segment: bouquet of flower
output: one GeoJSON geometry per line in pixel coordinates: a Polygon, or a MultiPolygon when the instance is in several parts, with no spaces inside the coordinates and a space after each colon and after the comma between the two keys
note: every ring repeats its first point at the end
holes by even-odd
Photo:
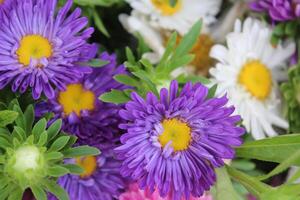
{"type": "Polygon", "coordinates": [[[10,0],[0,0],[0,200],[196,200],[300,200],[300,110],[300,0],[94,0],[10,0]]]}

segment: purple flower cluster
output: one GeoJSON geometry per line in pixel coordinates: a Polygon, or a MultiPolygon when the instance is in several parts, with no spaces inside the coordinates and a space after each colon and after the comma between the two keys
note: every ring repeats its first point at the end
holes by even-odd
{"type": "Polygon", "coordinates": [[[124,176],[128,176],[139,182],[141,189],[149,189],[153,192],[157,188],[163,198],[169,195],[174,199],[178,200],[184,197],[188,200],[190,196],[199,197],[214,184],[216,178],[214,170],[214,167],[220,167],[224,165],[223,159],[232,159],[234,156],[234,151],[232,147],[241,145],[242,141],[240,136],[244,134],[244,129],[236,126],[236,123],[240,121],[240,116],[232,116],[234,107],[225,107],[227,101],[227,97],[207,99],[208,89],[201,84],[197,84],[187,83],[179,93],[178,82],[172,81],[169,92],[165,87],[160,92],[160,100],[152,93],[148,93],[145,100],[135,93],[132,94],[132,100],[125,105],[125,109],[120,111],[120,116],[128,122],[119,126],[127,132],[120,137],[122,145],[116,148],[117,153],[119,158],[123,160],[121,172],[124,176]]]}
{"type": "MultiPolygon", "coordinates": [[[[92,52],[96,49],[86,42],[93,32],[93,28],[85,28],[89,20],[85,17],[81,17],[81,11],[78,7],[73,13],[69,12],[72,5],[72,0],[68,0],[66,4],[58,11],[56,9],[57,0],[27,0],[23,1],[16,1],[14,6],[6,10],[6,14],[2,15],[0,34],[0,89],[4,88],[6,85],[10,84],[14,92],[19,91],[23,94],[28,88],[32,88],[32,95],[34,99],[38,99],[43,92],[49,98],[53,98],[55,93],[55,87],[61,90],[65,89],[66,84],[73,82],[82,78],[87,73],[91,72],[90,68],[79,66],[77,63],[89,60],[96,54],[92,52]]],[[[3,7],[7,7],[10,0],[4,0],[3,7]]]]}
{"type": "Polygon", "coordinates": [[[257,1],[250,3],[250,7],[254,10],[260,12],[268,12],[271,18],[275,21],[288,21],[293,20],[300,19],[300,0],[257,0],[257,1]]]}

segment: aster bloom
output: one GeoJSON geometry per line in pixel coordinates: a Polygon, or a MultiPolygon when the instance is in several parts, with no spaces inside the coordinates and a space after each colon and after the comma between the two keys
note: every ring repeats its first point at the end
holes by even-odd
{"type": "Polygon", "coordinates": [[[54,98],[54,88],[65,89],[66,84],[73,82],[83,77],[84,74],[90,72],[89,68],[75,65],[75,63],[89,61],[94,55],[95,49],[93,45],[87,44],[86,40],[90,37],[93,32],[93,28],[84,29],[88,22],[87,18],[80,17],[81,11],[78,7],[74,12],[68,14],[73,2],[68,0],[64,6],[57,12],[56,7],[57,1],[53,0],[28,0],[17,2],[6,16],[4,16],[1,23],[0,38],[0,88],[3,89],[6,85],[11,84],[12,90],[15,91],[25,92],[28,88],[32,88],[32,95],[34,99],[38,99],[43,92],[49,98],[54,98]]]}
{"type": "Polygon", "coordinates": [[[169,0],[127,0],[133,9],[149,17],[153,25],[161,28],[171,30],[171,31],[175,30],[182,35],[188,32],[188,31],[192,26],[193,24],[201,19],[203,20],[204,24],[209,25],[215,21],[215,17],[219,11],[222,1],[220,0],[178,0],[174,6],[171,6],[169,0]]]}
{"type": "Polygon", "coordinates": [[[15,5],[16,0],[0,0],[0,22],[2,19],[4,14],[5,16],[7,13],[8,12],[9,12],[13,5],[15,5]]]}
{"type": "Polygon", "coordinates": [[[207,99],[208,89],[200,83],[195,84],[187,83],[179,93],[178,89],[178,85],[177,81],[172,81],[169,92],[166,88],[160,89],[160,100],[153,93],[149,92],[145,100],[136,93],[132,93],[132,100],[125,105],[125,109],[120,111],[120,115],[127,123],[120,124],[120,128],[125,129],[126,133],[121,136],[121,143],[123,144],[115,149],[119,158],[123,161],[121,169],[121,174],[126,177],[128,176],[139,183],[140,189],[148,189],[153,192],[157,189],[162,197],[169,195],[172,199],[190,198],[190,196],[199,197],[214,184],[216,177],[213,167],[220,167],[224,165],[223,159],[232,159],[234,156],[233,146],[238,146],[242,143],[240,136],[244,133],[244,129],[234,125],[241,120],[239,116],[234,116],[230,115],[234,112],[234,107],[224,107],[227,102],[227,97],[207,99]]]}
{"type": "Polygon", "coordinates": [[[300,19],[300,0],[258,0],[251,3],[250,6],[253,10],[261,12],[268,12],[271,18],[275,21],[286,21],[300,19]]]}
{"type": "MultiPolygon", "coordinates": [[[[130,184],[127,191],[123,193],[119,196],[119,200],[170,200],[172,199],[168,197],[164,198],[160,197],[159,193],[156,189],[155,192],[151,193],[147,190],[148,191],[141,190],[139,189],[137,184],[130,184]]],[[[211,196],[212,195],[203,195],[202,197],[198,198],[191,198],[188,200],[213,200],[211,196]]]]}
{"type": "Polygon", "coordinates": [[[102,102],[97,98],[103,93],[108,92],[112,89],[124,89],[125,86],[117,82],[113,78],[114,75],[125,73],[125,68],[123,65],[117,66],[115,55],[110,55],[107,53],[102,53],[100,56],[101,59],[109,62],[107,65],[100,68],[94,68],[92,73],[84,76],[80,81],[69,84],[64,91],[57,90],[55,97],[44,102],[37,105],[36,111],[40,117],[41,116],[49,112],[53,112],[54,116],[53,121],[59,118],[63,118],[63,130],[79,137],[79,143],[93,145],[103,149],[107,142],[108,141],[112,142],[115,138],[114,136],[119,133],[118,124],[120,121],[118,114],[120,107],[116,105],[102,102]]]}
{"type": "MultiPolygon", "coordinates": [[[[80,157],[75,159],[71,159],[66,162],[73,164],[76,164],[80,166],[84,169],[84,172],[79,175],[68,175],[61,177],[58,181],[59,185],[65,189],[69,194],[71,200],[112,200],[118,197],[125,187],[125,180],[120,174],[120,170],[121,162],[115,159],[112,151],[102,152],[100,156],[94,156],[80,157]]],[[[50,197],[50,199],[57,199],[54,197],[50,197]]]]}
{"type": "Polygon", "coordinates": [[[263,139],[265,135],[272,136],[278,135],[272,126],[273,125],[284,129],[288,128],[288,123],[284,120],[280,114],[280,100],[278,96],[278,89],[277,82],[282,74],[281,70],[285,66],[287,61],[293,54],[295,50],[295,44],[291,43],[287,45],[279,44],[275,47],[270,43],[272,31],[261,22],[248,17],[243,24],[238,19],[236,22],[234,32],[227,35],[227,47],[220,45],[215,45],[212,49],[211,56],[218,61],[216,67],[211,69],[211,75],[218,85],[218,91],[220,94],[227,93],[231,104],[236,107],[236,111],[243,119],[243,124],[255,139],[263,139]]]}

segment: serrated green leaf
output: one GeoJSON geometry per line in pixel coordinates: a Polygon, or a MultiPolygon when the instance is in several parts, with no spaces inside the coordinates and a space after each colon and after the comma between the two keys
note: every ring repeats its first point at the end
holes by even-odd
{"type": "MultiPolygon", "coordinates": [[[[288,157],[289,157],[293,154],[300,149],[300,134],[290,134],[292,135],[275,136],[277,137],[262,139],[264,140],[258,140],[254,141],[246,142],[241,146],[236,148],[236,156],[238,157],[254,159],[260,160],[280,163],[284,161],[288,157]]],[[[294,161],[292,164],[300,166],[300,161],[298,160],[299,161],[294,161]]]]}
{"type": "Polygon", "coordinates": [[[0,127],[6,127],[7,125],[12,123],[16,120],[18,116],[18,112],[13,111],[9,110],[2,110],[4,111],[0,111],[0,127]]]}
{"type": "Polygon", "coordinates": [[[70,138],[70,136],[62,136],[60,137],[54,141],[49,150],[50,152],[53,151],[58,151],[64,148],[64,147],[68,142],[70,138]]]}
{"type": "Polygon", "coordinates": [[[75,157],[90,156],[88,155],[92,156],[99,155],[100,153],[100,152],[97,148],[93,147],[85,146],[78,146],[80,147],[75,147],[62,152],[64,154],[65,158],[73,158],[75,157]]]}
{"type": "Polygon", "coordinates": [[[157,67],[157,71],[160,72],[164,70],[166,70],[166,64],[167,60],[171,57],[171,55],[175,48],[176,44],[177,37],[177,33],[175,31],[170,37],[170,38],[167,43],[165,51],[160,61],[160,62],[157,67]]]}
{"type": "Polygon", "coordinates": [[[133,72],[131,73],[134,75],[144,81],[152,92],[157,96],[159,96],[156,86],[147,76],[147,75],[144,71],[140,70],[139,71],[133,72]]]}
{"type": "Polygon", "coordinates": [[[113,90],[111,91],[103,94],[98,98],[104,102],[107,102],[117,104],[122,104],[127,102],[131,99],[125,94],[123,93],[125,92],[118,90],[113,90]]]}
{"type": "Polygon", "coordinates": [[[32,187],[31,185],[31,190],[34,195],[34,197],[38,200],[47,200],[47,196],[45,192],[41,187],[37,185],[33,185],[32,187]]]}
{"type": "Polygon", "coordinates": [[[225,168],[218,168],[216,169],[215,170],[217,175],[216,190],[216,200],[222,200],[226,199],[231,200],[238,200],[237,195],[232,185],[232,183],[225,168]]]}
{"type": "Polygon", "coordinates": [[[84,171],[84,169],[77,165],[73,164],[67,164],[63,166],[69,170],[71,174],[75,174],[79,175],[83,173],[84,171]]]}
{"type": "Polygon", "coordinates": [[[56,137],[56,136],[59,132],[61,128],[62,124],[62,120],[60,119],[56,120],[54,123],[53,122],[47,130],[48,136],[48,141],[50,141],[54,138],[56,137]]]}
{"type": "Polygon", "coordinates": [[[48,175],[55,177],[60,177],[65,175],[69,173],[70,172],[67,168],[57,165],[56,166],[52,166],[48,168],[48,175]]]}

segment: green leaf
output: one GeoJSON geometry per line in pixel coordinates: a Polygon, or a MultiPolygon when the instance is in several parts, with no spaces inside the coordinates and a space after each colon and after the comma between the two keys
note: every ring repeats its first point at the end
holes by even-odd
{"type": "Polygon", "coordinates": [[[55,177],[60,177],[65,175],[71,172],[66,168],[58,165],[50,167],[48,169],[48,175],[55,177]]]}
{"type": "Polygon", "coordinates": [[[170,38],[167,43],[165,51],[160,61],[160,64],[157,66],[158,70],[159,70],[164,67],[165,63],[171,55],[171,54],[174,50],[176,45],[177,38],[177,34],[175,31],[170,37],[170,38]]]}
{"type": "Polygon", "coordinates": [[[43,118],[39,120],[34,126],[32,130],[32,134],[34,135],[34,139],[37,141],[38,141],[40,136],[46,129],[47,122],[46,119],[43,118]]]}
{"type": "Polygon", "coordinates": [[[121,74],[114,76],[114,79],[120,83],[131,86],[136,87],[134,86],[139,86],[140,83],[135,79],[134,78],[124,74],[121,74]]]}
{"type": "Polygon", "coordinates": [[[193,55],[192,55],[189,54],[185,55],[176,59],[176,58],[172,60],[171,64],[169,65],[170,67],[170,71],[172,71],[176,69],[177,68],[182,67],[189,64],[190,63],[194,60],[195,56],[193,55]]]}
{"type": "Polygon", "coordinates": [[[58,152],[47,152],[45,156],[45,159],[48,160],[59,160],[63,158],[64,156],[62,153],[58,152]]]}
{"type": "Polygon", "coordinates": [[[147,74],[143,71],[139,70],[141,71],[132,72],[132,74],[133,74],[137,77],[144,81],[152,92],[157,96],[159,96],[156,86],[147,76],[147,74]]]}
{"type": "Polygon", "coordinates": [[[106,37],[110,37],[110,36],[101,19],[96,10],[93,11],[93,16],[95,24],[99,31],[105,35],[106,37]]]}
{"type": "Polygon", "coordinates": [[[199,22],[195,23],[188,33],[183,37],[180,43],[175,51],[174,55],[173,57],[175,58],[180,57],[186,54],[192,49],[198,38],[199,37],[202,25],[202,23],[201,21],[197,21],[199,22]]]}
{"type": "Polygon", "coordinates": [[[287,157],[287,159],[282,162],[277,166],[270,172],[266,175],[264,175],[257,178],[260,180],[264,180],[269,178],[282,172],[286,170],[294,163],[300,160],[300,148],[299,150],[292,154],[291,156],[287,157]]]}
{"type": "Polygon", "coordinates": [[[65,158],[71,158],[85,156],[92,156],[99,155],[100,153],[100,152],[97,148],[93,147],[85,146],[78,146],[80,147],[75,147],[62,152],[64,154],[65,158]]]}
{"type": "Polygon", "coordinates": [[[230,179],[226,170],[226,168],[222,167],[224,168],[217,168],[216,171],[217,176],[216,189],[216,200],[222,200],[226,199],[231,200],[238,200],[237,195],[233,187],[230,179]]]}
{"type": "Polygon", "coordinates": [[[64,148],[64,147],[68,142],[70,138],[70,136],[62,136],[60,137],[54,141],[49,150],[50,151],[58,151],[64,148]]]}
{"type": "Polygon", "coordinates": [[[62,120],[60,119],[57,120],[53,123],[51,125],[47,130],[48,136],[48,141],[49,141],[56,137],[56,136],[59,132],[61,128],[62,124],[62,120]]]}
{"type": "Polygon", "coordinates": [[[261,200],[300,200],[300,195],[299,197],[300,191],[300,185],[298,184],[296,185],[283,185],[277,188],[270,190],[267,191],[261,194],[260,199],[261,200]]]}
{"type": "Polygon", "coordinates": [[[285,23],[279,23],[278,26],[277,24],[273,30],[273,34],[277,36],[281,36],[284,35],[285,31],[285,23]]]}
{"type": "Polygon", "coordinates": [[[25,132],[21,127],[15,126],[14,127],[13,135],[17,137],[20,141],[24,141],[25,140],[27,136],[25,132]]]}
{"type": "Polygon", "coordinates": [[[134,64],[136,63],[135,57],[133,53],[129,47],[126,47],[125,52],[126,50],[126,54],[127,60],[128,62],[134,64]]]}
{"type": "Polygon", "coordinates": [[[13,111],[9,110],[2,110],[4,111],[0,111],[0,127],[6,127],[7,125],[12,123],[16,120],[18,116],[18,112],[13,111]]]}
{"type": "Polygon", "coordinates": [[[47,196],[45,192],[41,187],[37,185],[33,185],[32,187],[31,185],[31,191],[33,192],[34,196],[37,200],[47,200],[47,196]]]}
{"type": "Polygon", "coordinates": [[[6,138],[0,137],[0,148],[6,149],[8,147],[12,147],[12,145],[6,138]]]}
{"type": "Polygon", "coordinates": [[[48,135],[47,131],[44,131],[41,135],[39,139],[38,144],[39,146],[43,146],[47,143],[48,135]]]}
{"type": "Polygon", "coordinates": [[[46,179],[43,183],[43,185],[45,185],[48,191],[55,195],[59,200],[69,200],[69,197],[66,191],[63,189],[53,181],[47,180],[46,179]]]}
{"type": "Polygon", "coordinates": [[[248,160],[234,160],[231,162],[231,166],[234,168],[245,171],[249,171],[254,170],[256,166],[254,165],[256,164],[248,160]]]}
{"type": "Polygon", "coordinates": [[[217,90],[217,84],[213,85],[209,90],[207,95],[207,99],[213,98],[214,97],[217,90]]]}
{"type": "Polygon", "coordinates": [[[68,164],[63,166],[70,171],[70,173],[79,175],[83,173],[84,171],[84,169],[77,165],[73,164],[68,164]]]}
{"type": "Polygon", "coordinates": [[[229,166],[226,166],[227,171],[230,176],[238,182],[240,183],[247,188],[249,192],[250,192],[257,197],[261,196],[259,195],[271,189],[271,187],[267,185],[248,175],[229,166]]]}
{"type": "Polygon", "coordinates": [[[93,59],[88,62],[83,64],[86,65],[87,65],[91,67],[96,67],[98,68],[106,66],[108,64],[109,64],[110,61],[99,59],[93,59]]]}
{"type": "Polygon", "coordinates": [[[15,189],[8,198],[7,200],[18,200],[22,199],[23,195],[23,191],[22,190],[18,188],[19,189],[15,189]]]}
{"type": "MultiPolygon", "coordinates": [[[[241,146],[236,148],[236,153],[237,157],[241,157],[245,158],[256,159],[260,160],[280,163],[286,160],[287,157],[289,157],[297,151],[300,150],[300,134],[292,134],[290,135],[276,136],[276,137],[259,140],[254,141],[246,142],[241,146]]],[[[291,164],[300,166],[300,160],[296,160],[291,164]]]]}
{"type": "Polygon", "coordinates": [[[25,124],[26,124],[25,132],[28,134],[30,134],[31,133],[34,120],[34,109],[33,105],[29,105],[26,109],[24,113],[24,118],[26,122],[25,124]]]}
{"type": "Polygon", "coordinates": [[[122,104],[127,102],[131,99],[122,91],[118,90],[110,90],[112,91],[103,94],[98,98],[104,102],[107,102],[117,104],[122,104]]]}

